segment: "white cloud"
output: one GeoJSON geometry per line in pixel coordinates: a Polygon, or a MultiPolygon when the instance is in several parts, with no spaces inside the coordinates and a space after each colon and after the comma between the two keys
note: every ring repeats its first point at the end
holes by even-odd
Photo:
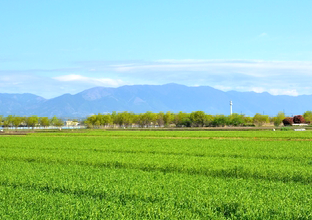
{"type": "Polygon", "coordinates": [[[225,91],[229,91],[233,89],[233,87],[220,85],[216,85],[213,87],[219,90],[225,91]]]}
{"type": "Polygon", "coordinates": [[[267,92],[273,95],[283,95],[294,96],[298,96],[299,94],[297,90],[295,89],[269,89],[261,87],[253,87],[248,90],[253,91],[255,91],[253,92],[260,93],[267,92]]]}
{"type": "Polygon", "coordinates": [[[40,76],[35,74],[9,73],[0,73],[0,86],[1,90],[0,93],[32,93],[41,96],[45,98],[52,98],[67,93],[75,94],[87,89],[97,86],[112,87],[116,87],[126,84],[122,80],[118,80],[108,78],[104,78],[86,77],[81,75],[75,74],[65,75],[51,78],[46,76],[40,76]]]}
{"type": "Polygon", "coordinates": [[[294,96],[298,96],[299,94],[297,90],[295,89],[288,90],[284,89],[270,89],[268,92],[273,95],[285,95],[294,96]]]}
{"type": "Polygon", "coordinates": [[[309,83],[312,76],[312,62],[292,61],[276,61],[254,60],[233,60],[225,59],[221,60],[191,59],[175,60],[177,59],[166,59],[164,60],[149,61],[111,62],[85,62],[80,64],[86,69],[95,69],[99,72],[108,72],[119,78],[133,84],[162,84],[174,82],[190,86],[197,85],[205,85],[214,87],[223,90],[251,91],[260,92],[269,92],[272,94],[287,94],[291,95],[302,94],[312,94],[312,88],[309,83]]]}
{"type": "Polygon", "coordinates": [[[208,73],[229,74],[237,73],[241,73],[255,77],[262,77],[271,76],[272,74],[277,75],[281,74],[281,71],[297,71],[300,75],[300,73],[312,75],[312,62],[300,62],[272,61],[250,60],[161,60],[150,63],[136,63],[117,65],[112,65],[111,67],[113,71],[120,72],[128,72],[132,73],[145,72],[160,72],[185,71],[200,72],[204,71],[208,73]]]}
{"type": "Polygon", "coordinates": [[[97,86],[112,87],[116,87],[124,85],[143,84],[147,84],[158,85],[168,83],[177,83],[190,86],[210,86],[225,91],[233,90],[240,91],[268,92],[274,95],[293,95],[312,94],[312,87],[309,82],[312,76],[312,62],[288,61],[241,60],[216,60],[194,59],[172,60],[110,62],[106,61],[86,62],[77,63],[79,67],[49,69],[45,70],[13,70],[5,71],[0,69],[0,84],[1,92],[28,92],[41,95],[45,97],[54,97],[66,93],[74,94],[89,88],[97,86]],[[75,74],[69,74],[69,72],[75,72],[75,74]]]}
{"type": "Polygon", "coordinates": [[[98,86],[108,86],[117,87],[125,84],[126,83],[121,80],[117,79],[103,78],[98,78],[82,76],[82,75],[71,74],[69,75],[65,75],[52,78],[54,79],[63,82],[81,82],[91,84],[98,86]]]}
{"type": "Polygon", "coordinates": [[[265,92],[265,88],[259,87],[253,87],[249,89],[251,90],[249,91],[257,92],[255,93],[260,93],[265,92]]]}
{"type": "Polygon", "coordinates": [[[224,91],[231,91],[231,90],[244,92],[246,91],[250,91],[254,92],[259,93],[267,92],[273,95],[283,95],[294,96],[298,96],[299,94],[299,92],[295,89],[278,89],[274,88],[274,89],[262,87],[251,87],[253,86],[248,87],[232,86],[234,87],[227,86],[217,85],[213,87],[215,88],[224,91]]]}
{"type": "Polygon", "coordinates": [[[56,77],[54,77],[54,79],[65,82],[72,81],[82,81],[86,78],[88,77],[84,77],[80,75],[70,74],[72,75],[67,75],[56,77]]]}

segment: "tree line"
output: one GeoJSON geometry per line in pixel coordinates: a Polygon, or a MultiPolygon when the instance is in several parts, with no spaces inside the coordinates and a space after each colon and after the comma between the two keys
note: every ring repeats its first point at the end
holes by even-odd
{"type": "Polygon", "coordinates": [[[16,128],[21,127],[28,127],[32,128],[39,127],[50,127],[48,126],[62,127],[64,124],[63,120],[54,116],[53,118],[43,117],[33,116],[25,117],[10,115],[6,117],[0,116],[0,126],[5,127],[3,128],[14,127],[16,128]]]}
{"type": "MultiPolygon", "coordinates": [[[[234,114],[228,116],[224,115],[211,115],[201,111],[195,111],[191,113],[180,112],[178,113],[169,112],[163,113],[165,112],[154,113],[149,111],[145,113],[137,114],[125,111],[123,112],[114,112],[110,114],[103,114],[93,115],[87,118],[84,122],[89,128],[114,127],[142,127],[140,128],[149,127],[216,127],[233,126],[237,127],[242,126],[260,126],[271,123],[276,126],[280,126],[286,117],[283,112],[279,112],[275,117],[271,117],[257,113],[252,117],[241,114],[234,113],[234,114]]],[[[306,121],[312,121],[312,111],[308,111],[302,116],[306,118],[306,121]]]]}
{"type": "MultiPolygon", "coordinates": [[[[275,117],[271,117],[257,113],[252,117],[235,113],[231,115],[211,115],[201,111],[195,111],[191,113],[180,112],[176,113],[170,112],[163,112],[155,113],[150,111],[138,114],[131,112],[124,111],[122,112],[113,112],[110,114],[102,114],[92,115],[80,122],[81,125],[85,125],[89,128],[122,127],[126,128],[137,127],[143,128],[158,127],[218,127],[231,126],[235,127],[254,126],[261,126],[265,124],[274,124],[274,126],[280,126],[286,117],[283,112],[279,112],[275,117]]],[[[48,126],[61,127],[65,125],[62,119],[55,116],[51,118],[34,116],[24,117],[10,115],[6,117],[0,116],[0,126],[5,128],[12,127],[18,128],[19,127],[28,127],[32,128],[39,127],[50,127],[48,126]]],[[[312,111],[307,111],[302,115],[308,124],[312,119],[312,111]]],[[[74,119],[73,121],[78,121],[74,119]]]]}

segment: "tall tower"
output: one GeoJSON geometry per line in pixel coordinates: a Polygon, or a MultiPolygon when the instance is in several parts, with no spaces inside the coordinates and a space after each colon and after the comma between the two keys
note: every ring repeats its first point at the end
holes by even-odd
{"type": "Polygon", "coordinates": [[[234,102],[230,101],[230,115],[232,115],[232,109],[233,103],[234,102]]]}

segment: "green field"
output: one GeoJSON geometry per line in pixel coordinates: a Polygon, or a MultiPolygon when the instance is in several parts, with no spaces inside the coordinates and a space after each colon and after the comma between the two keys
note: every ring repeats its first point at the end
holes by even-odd
{"type": "Polygon", "coordinates": [[[102,131],[34,133],[22,136],[0,136],[0,219],[312,219],[312,132],[274,131],[106,131],[102,131]]]}

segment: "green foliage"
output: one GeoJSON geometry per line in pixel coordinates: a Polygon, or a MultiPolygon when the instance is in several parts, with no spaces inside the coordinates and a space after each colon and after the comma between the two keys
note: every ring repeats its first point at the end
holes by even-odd
{"type": "Polygon", "coordinates": [[[284,120],[286,116],[285,116],[284,112],[279,112],[276,117],[273,118],[274,126],[278,127],[279,126],[280,126],[283,120],[283,118],[284,120]]]}
{"type": "Polygon", "coordinates": [[[251,126],[261,126],[265,124],[274,123],[275,126],[279,126],[285,117],[284,112],[279,112],[276,117],[270,118],[266,115],[262,115],[258,113],[252,117],[241,114],[235,113],[229,116],[221,115],[209,115],[202,111],[196,111],[191,113],[187,113],[183,112],[173,113],[169,111],[165,113],[164,112],[154,113],[149,111],[145,113],[136,114],[131,112],[125,112],[114,112],[111,114],[104,114],[92,115],[85,120],[85,124],[89,127],[95,128],[112,127],[139,127],[143,128],[154,127],[167,127],[171,126],[180,127],[219,127],[232,126],[236,127],[251,126]]]}
{"type": "Polygon", "coordinates": [[[190,119],[192,123],[195,127],[203,127],[205,125],[206,121],[206,116],[205,112],[201,111],[195,111],[190,114],[190,119]]]}
{"type": "Polygon", "coordinates": [[[291,127],[287,126],[288,127],[281,127],[281,131],[291,131],[292,130],[291,127]]]}
{"type": "Polygon", "coordinates": [[[303,116],[306,121],[310,123],[312,122],[312,111],[307,111],[305,112],[304,112],[303,116]]]}
{"type": "Polygon", "coordinates": [[[19,127],[24,121],[25,123],[25,118],[17,116],[16,115],[13,119],[13,124],[15,128],[19,127]]]}
{"type": "Polygon", "coordinates": [[[169,110],[164,116],[164,122],[165,126],[169,126],[172,122],[174,117],[173,112],[172,114],[169,110]]]}
{"type": "Polygon", "coordinates": [[[3,125],[5,127],[12,127],[13,125],[14,120],[14,116],[10,115],[8,115],[8,116],[4,118],[3,125]]]}
{"type": "Polygon", "coordinates": [[[38,116],[31,116],[27,118],[26,117],[26,122],[28,126],[28,127],[32,127],[32,128],[36,127],[39,122],[39,120],[38,116]]]}
{"type": "Polygon", "coordinates": [[[191,127],[192,123],[192,119],[190,118],[190,114],[182,112],[181,110],[179,113],[174,115],[174,119],[173,123],[178,127],[191,127]]]}
{"type": "MultiPolygon", "coordinates": [[[[123,112],[119,113],[118,113],[115,118],[114,122],[120,126],[121,127],[127,127],[133,123],[133,116],[132,118],[133,113],[130,113],[126,111],[123,112]]],[[[102,125],[107,124],[109,123],[101,123],[102,125]]],[[[106,116],[108,120],[108,115],[106,115],[106,116]]]]}
{"type": "Polygon", "coordinates": [[[244,115],[239,114],[235,113],[233,113],[233,114],[229,116],[227,123],[229,125],[237,126],[241,126],[244,125],[245,121],[244,119],[244,115]]]}
{"type": "Polygon", "coordinates": [[[253,123],[257,125],[257,126],[261,126],[266,123],[269,123],[269,117],[266,115],[261,115],[260,113],[256,113],[254,117],[253,118],[253,123]]]}
{"type": "Polygon", "coordinates": [[[60,127],[64,126],[64,123],[62,119],[56,119],[58,120],[54,121],[53,126],[60,127]]]}
{"type": "Polygon", "coordinates": [[[205,126],[208,126],[206,127],[210,126],[214,119],[214,116],[207,114],[206,116],[205,123],[206,121],[205,126]]]}
{"type": "Polygon", "coordinates": [[[50,125],[56,126],[57,122],[58,124],[59,119],[55,116],[51,118],[50,121],[50,125]]]}
{"type": "Polygon", "coordinates": [[[44,127],[48,127],[50,125],[50,121],[48,117],[41,117],[40,120],[40,125],[44,127]]]}
{"type": "Polygon", "coordinates": [[[166,115],[162,112],[159,112],[157,115],[156,123],[159,127],[163,127],[165,124],[164,119],[164,115],[166,115]]]}
{"type": "Polygon", "coordinates": [[[0,120],[0,126],[2,122],[4,127],[13,127],[17,128],[21,126],[23,127],[28,126],[26,127],[31,127],[33,128],[38,126],[47,127],[51,125],[56,126],[62,126],[64,125],[63,121],[55,116],[51,119],[50,119],[47,117],[40,117],[40,118],[37,116],[23,117],[10,115],[4,118],[1,117],[0,120]]]}
{"type": "Polygon", "coordinates": [[[214,119],[211,124],[213,125],[211,126],[218,127],[224,127],[227,123],[228,125],[228,118],[226,116],[222,115],[216,115],[214,119]]]}
{"type": "Polygon", "coordinates": [[[140,127],[146,127],[155,126],[157,119],[157,115],[154,113],[150,111],[148,111],[145,113],[139,114],[138,121],[138,125],[139,123],[140,127]]]}
{"type": "Polygon", "coordinates": [[[197,132],[187,131],[101,131],[97,130],[84,133],[36,133],[21,137],[11,136],[3,136],[0,140],[0,216],[5,219],[174,219],[309,219],[311,215],[311,205],[308,201],[312,196],[312,175],[310,142],[311,132],[284,132],[260,131],[242,132],[228,131],[224,132],[202,131],[197,132]]]}

